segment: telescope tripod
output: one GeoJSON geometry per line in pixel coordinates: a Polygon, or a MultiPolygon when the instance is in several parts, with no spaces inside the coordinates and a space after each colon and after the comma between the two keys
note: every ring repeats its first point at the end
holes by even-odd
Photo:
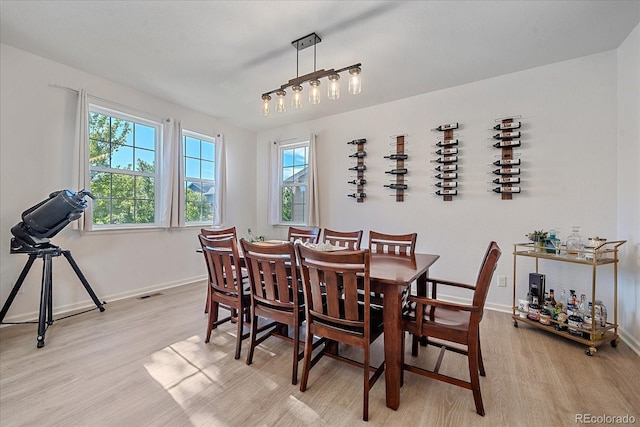
{"type": "MultiPolygon", "coordinates": [[[[37,258],[43,258],[43,267],[40,303],[38,324],[37,347],[40,348],[44,346],[45,334],[48,327],[54,323],[53,314],[52,285],[53,285],[52,274],[53,258],[62,255],[65,257],[99,310],[103,312],[105,309],[103,305],[107,303],[99,300],[73,258],[69,250],[63,250],[56,246],[52,245],[49,247],[30,250],[22,253],[28,253],[29,257],[22,271],[0,313],[0,323],[3,323],[4,318],[9,308],[17,294],[30,269],[37,258]]],[[[94,309],[89,309],[63,318],[74,316],[94,309]]]]}

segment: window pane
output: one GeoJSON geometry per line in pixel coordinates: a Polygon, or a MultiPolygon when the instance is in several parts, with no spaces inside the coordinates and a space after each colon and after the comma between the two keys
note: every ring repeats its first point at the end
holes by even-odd
{"type": "Polygon", "coordinates": [[[99,225],[110,224],[110,199],[100,199],[96,198],[96,199],[92,201],[93,213],[93,223],[99,225]]]}
{"type": "Polygon", "coordinates": [[[200,156],[200,140],[190,137],[187,136],[185,145],[184,154],[185,156],[199,158],[200,156]]]}
{"type": "Polygon", "coordinates": [[[102,172],[91,171],[90,175],[91,183],[91,191],[96,199],[109,199],[111,195],[111,174],[102,172]]]}
{"type": "Polygon", "coordinates": [[[118,174],[113,173],[112,176],[112,198],[130,199],[134,199],[134,176],[130,175],[118,174]]]}
{"type": "Polygon", "coordinates": [[[134,128],[135,134],[135,146],[139,148],[145,148],[151,150],[155,150],[155,128],[136,123],[134,128]]]}
{"type": "Polygon", "coordinates": [[[292,194],[291,213],[292,221],[296,223],[304,223],[305,221],[307,208],[306,197],[306,187],[304,186],[292,187],[292,194]]]}
{"type": "Polygon", "coordinates": [[[185,176],[189,178],[200,178],[200,163],[199,159],[185,158],[185,176]]]}
{"type": "Polygon", "coordinates": [[[294,171],[293,167],[286,167],[284,168],[283,169],[283,182],[289,182],[291,181],[291,177],[294,175],[294,171]]]}
{"type": "Polygon", "coordinates": [[[111,168],[117,169],[121,169],[132,170],[133,162],[133,147],[123,145],[113,149],[112,153],[111,164],[111,168]]]}
{"type": "Polygon", "coordinates": [[[155,172],[155,152],[150,150],[136,148],[134,152],[135,152],[135,170],[143,172],[155,172]]]}
{"type": "Polygon", "coordinates": [[[111,117],[111,141],[114,146],[126,145],[133,146],[133,123],[122,119],[111,117]]]}
{"type": "Polygon", "coordinates": [[[153,177],[135,177],[135,195],[136,199],[154,200],[155,192],[154,181],[155,181],[153,177]]]}
{"type": "Polygon", "coordinates": [[[282,153],[282,166],[285,167],[292,166],[293,164],[293,157],[294,153],[292,152],[295,150],[283,150],[282,153]]]}
{"type": "Polygon", "coordinates": [[[134,212],[133,199],[118,199],[114,198],[112,201],[112,207],[111,224],[125,224],[134,222],[134,212]]]}
{"type": "Polygon", "coordinates": [[[202,175],[202,179],[210,180],[214,180],[214,163],[209,161],[202,161],[201,164],[202,175]]]}
{"type": "Polygon", "coordinates": [[[214,161],[215,150],[215,146],[213,143],[206,141],[202,141],[201,147],[202,151],[202,159],[205,160],[214,161]]]}
{"type": "Polygon", "coordinates": [[[292,222],[292,195],[293,191],[291,187],[284,187],[282,190],[282,197],[281,201],[282,213],[282,222],[292,222]]]}
{"type": "Polygon", "coordinates": [[[301,148],[296,148],[294,151],[294,165],[297,166],[306,165],[307,163],[307,148],[305,147],[299,147],[301,148]]]}
{"type": "Polygon", "coordinates": [[[153,200],[141,200],[139,199],[135,201],[135,222],[139,224],[149,224],[154,223],[155,219],[155,208],[153,200]]]}

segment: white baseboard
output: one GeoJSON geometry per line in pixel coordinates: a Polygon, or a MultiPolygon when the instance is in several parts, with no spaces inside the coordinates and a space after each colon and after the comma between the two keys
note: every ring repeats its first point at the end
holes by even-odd
{"type": "MultiPolygon", "coordinates": [[[[97,296],[102,301],[106,301],[108,308],[108,303],[128,298],[140,296],[172,288],[199,282],[206,280],[206,276],[199,276],[177,281],[164,283],[120,293],[109,295],[105,297],[97,296]]],[[[63,306],[54,307],[55,317],[60,317],[73,312],[94,308],[96,306],[90,298],[80,302],[63,306]]],[[[3,321],[7,323],[17,323],[38,321],[39,313],[37,310],[32,312],[13,316],[8,316],[3,321]]],[[[10,325],[4,324],[1,327],[9,326],[10,325]]]]}

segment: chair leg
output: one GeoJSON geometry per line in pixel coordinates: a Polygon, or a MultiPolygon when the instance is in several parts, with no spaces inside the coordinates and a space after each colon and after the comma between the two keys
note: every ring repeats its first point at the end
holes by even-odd
{"type": "Polygon", "coordinates": [[[368,421],[369,414],[368,413],[369,393],[370,387],[369,382],[369,376],[370,356],[369,347],[367,346],[364,350],[364,383],[363,406],[363,421],[368,421]]]}
{"type": "Polygon", "coordinates": [[[418,350],[419,338],[417,335],[413,334],[411,334],[412,338],[412,355],[413,357],[417,357],[418,355],[418,350]]]}
{"type": "Polygon", "coordinates": [[[292,386],[297,384],[299,353],[299,335],[300,325],[297,325],[297,318],[294,322],[293,345],[293,355],[292,378],[292,386]]]}
{"type": "Polygon", "coordinates": [[[237,333],[236,344],[235,359],[239,359],[241,354],[242,337],[243,333],[243,326],[244,322],[242,320],[242,314],[240,311],[236,311],[237,315],[238,315],[237,322],[237,333]]]}
{"type": "Polygon", "coordinates": [[[211,287],[208,283],[207,285],[207,298],[206,300],[204,313],[206,314],[210,313],[209,312],[211,301],[211,287]]]}
{"type": "Polygon", "coordinates": [[[481,349],[481,345],[480,341],[479,332],[478,333],[478,355],[479,371],[481,376],[486,376],[485,368],[484,367],[482,354],[481,349]]]}
{"type": "Polygon", "coordinates": [[[313,348],[313,336],[310,331],[308,324],[306,332],[304,353],[303,362],[303,372],[301,380],[300,389],[301,393],[302,392],[306,391],[309,374],[311,367],[311,363],[313,348]]]}
{"type": "Polygon", "coordinates": [[[213,324],[217,321],[218,315],[219,303],[214,301],[209,300],[209,307],[208,318],[207,329],[205,339],[205,343],[209,343],[212,330],[217,327],[213,324]]]}
{"type": "MultiPolygon", "coordinates": [[[[254,351],[256,345],[257,331],[257,327],[258,321],[257,317],[252,315],[251,321],[250,334],[250,348],[247,355],[246,364],[250,365],[252,362],[254,351]]],[[[242,322],[237,322],[240,324],[242,322]]]]}
{"type": "Polygon", "coordinates": [[[402,347],[401,359],[400,386],[402,387],[404,384],[404,374],[405,354],[405,339],[406,335],[404,331],[402,333],[402,342],[401,349],[402,347]]]}
{"type": "Polygon", "coordinates": [[[473,393],[476,411],[479,415],[484,416],[485,414],[482,399],[480,387],[479,377],[478,356],[478,349],[477,342],[472,342],[474,343],[469,343],[468,350],[468,360],[470,379],[471,386],[473,393]]]}

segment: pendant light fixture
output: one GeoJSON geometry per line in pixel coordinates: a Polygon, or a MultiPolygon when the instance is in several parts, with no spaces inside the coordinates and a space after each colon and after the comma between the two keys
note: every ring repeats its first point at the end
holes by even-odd
{"type": "Polygon", "coordinates": [[[267,117],[270,113],[270,104],[272,94],[277,95],[276,106],[276,112],[286,112],[285,101],[286,89],[291,87],[292,91],[292,97],[291,104],[294,109],[298,109],[302,107],[302,97],[303,83],[309,83],[309,104],[319,104],[321,99],[320,93],[321,79],[327,77],[328,81],[327,99],[336,100],[340,97],[340,72],[349,71],[349,93],[353,94],[357,94],[361,92],[361,63],[338,69],[320,70],[316,70],[316,45],[322,41],[316,33],[312,33],[308,35],[293,41],[292,44],[297,50],[296,57],[296,77],[290,80],[276,89],[266,92],[262,94],[262,114],[267,117]],[[299,77],[299,51],[311,46],[314,46],[314,71],[299,77]]]}

